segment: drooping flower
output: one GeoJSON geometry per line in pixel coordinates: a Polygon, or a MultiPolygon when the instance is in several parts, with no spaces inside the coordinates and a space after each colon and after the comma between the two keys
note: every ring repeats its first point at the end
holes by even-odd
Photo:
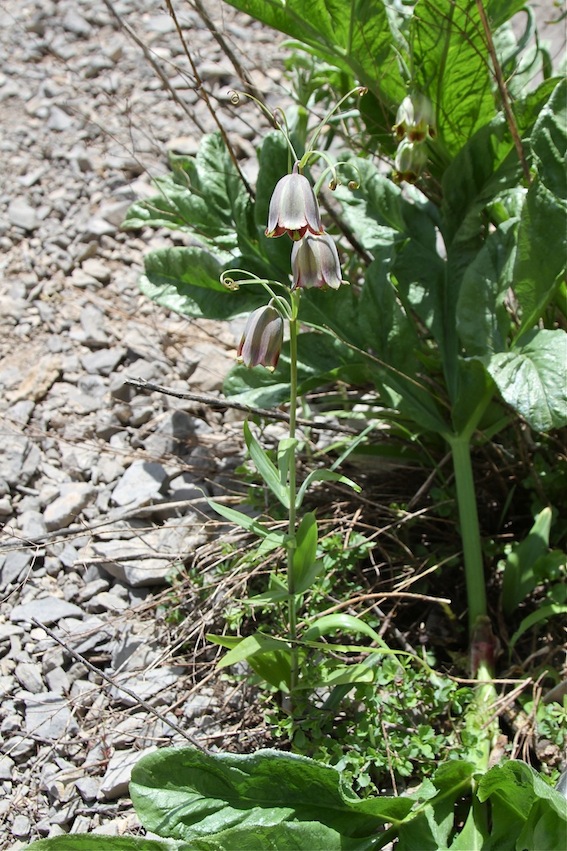
{"type": "Polygon", "coordinates": [[[413,143],[404,138],[397,148],[395,159],[395,178],[398,182],[405,181],[409,183],[415,183],[419,177],[423,169],[427,162],[427,150],[425,146],[419,142],[413,143]]]}
{"type": "Polygon", "coordinates": [[[280,179],[276,185],[270,201],[268,223],[265,233],[267,237],[278,237],[286,233],[295,241],[301,239],[308,231],[313,234],[321,234],[323,231],[318,204],[312,187],[306,177],[295,171],[280,179]]]}
{"type": "Polygon", "coordinates": [[[278,311],[273,306],[269,305],[255,309],[248,318],[237,352],[238,359],[248,367],[261,365],[270,370],[276,369],[283,341],[283,320],[278,311]]]}
{"type": "Polygon", "coordinates": [[[436,135],[435,116],[433,107],[429,99],[424,94],[413,94],[405,97],[398,109],[393,131],[398,141],[406,139],[412,142],[423,142],[427,138],[433,139],[436,135]]]}
{"type": "Polygon", "coordinates": [[[291,263],[293,279],[293,288],[327,288],[338,289],[342,283],[340,263],[336,246],[331,236],[327,234],[317,235],[306,234],[302,240],[294,243],[291,255],[291,263]]]}

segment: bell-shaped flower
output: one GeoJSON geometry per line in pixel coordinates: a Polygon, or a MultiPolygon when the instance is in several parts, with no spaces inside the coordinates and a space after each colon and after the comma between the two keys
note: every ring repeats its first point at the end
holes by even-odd
{"type": "Polygon", "coordinates": [[[257,309],[249,315],[237,352],[238,359],[248,367],[262,365],[270,370],[274,370],[278,361],[283,341],[283,320],[276,308],[269,305],[257,309]]]}
{"type": "Polygon", "coordinates": [[[404,138],[397,148],[395,159],[395,179],[399,182],[404,181],[415,184],[427,162],[427,148],[420,143],[413,143],[404,138]]]}
{"type": "Polygon", "coordinates": [[[406,139],[412,142],[421,142],[428,138],[432,139],[436,137],[435,118],[434,109],[429,99],[424,94],[413,94],[405,97],[397,111],[396,122],[393,131],[398,141],[406,139]]]}
{"type": "Polygon", "coordinates": [[[294,171],[280,179],[276,185],[270,201],[267,227],[265,233],[267,237],[278,237],[286,233],[295,241],[301,239],[306,233],[319,234],[323,232],[318,203],[311,185],[306,177],[294,171]]]}
{"type": "Polygon", "coordinates": [[[334,240],[328,234],[316,235],[307,234],[300,242],[294,243],[291,255],[291,263],[293,279],[293,289],[300,288],[325,288],[338,289],[342,283],[340,263],[336,246],[334,240]]]}

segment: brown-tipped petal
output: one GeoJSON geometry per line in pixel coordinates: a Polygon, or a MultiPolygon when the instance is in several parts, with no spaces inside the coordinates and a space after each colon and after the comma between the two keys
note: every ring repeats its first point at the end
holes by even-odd
{"type": "Polygon", "coordinates": [[[270,202],[267,227],[265,233],[269,237],[277,237],[287,233],[294,240],[300,239],[308,230],[314,233],[321,233],[323,229],[318,206],[313,190],[307,178],[297,173],[292,173],[281,178],[276,185],[270,202]]]}
{"type": "Polygon", "coordinates": [[[272,305],[256,309],[249,317],[237,351],[238,358],[248,367],[261,365],[273,370],[277,364],[283,341],[283,321],[277,310],[272,305]]]}
{"type": "Polygon", "coordinates": [[[327,288],[338,289],[342,283],[340,263],[336,246],[333,239],[328,234],[316,235],[307,234],[301,242],[295,244],[292,249],[291,262],[294,283],[292,288],[327,288]]]}

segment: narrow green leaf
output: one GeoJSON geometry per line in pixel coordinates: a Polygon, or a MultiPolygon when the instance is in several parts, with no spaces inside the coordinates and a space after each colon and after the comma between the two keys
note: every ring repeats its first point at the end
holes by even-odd
{"type": "Polygon", "coordinates": [[[255,518],[250,517],[244,513],[223,505],[213,500],[208,500],[208,504],[216,513],[240,527],[255,534],[264,539],[269,539],[270,543],[279,546],[284,545],[288,535],[271,530],[255,518]]]}
{"type": "Polygon", "coordinates": [[[502,606],[505,615],[510,615],[525,598],[528,594],[532,592],[541,579],[534,572],[534,565],[541,556],[548,552],[552,513],[551,508],[546,507],[538,514],[532,527],[526,538],[519,544],[514,547],[507,557],[504,569],[502,588],[502,606]]]}
{"type": "Polygon", "coordinates": [[[279,479],[282,486],[288,489],[289,472],[291,467],[295,461],[295,455],[298,444],[298,440],[294,438],[284,438],[278,443],[277,458],[277,464],[279,475],[279,479]]]}
{"type": "Polygon", "coordinates": [[[315,641],[323,635],[340,630],[346,632],[366,635],[373,641],[377,642],[381,646],[386,647],[385,643],[374,629],[363,621],[350,615],[344,614],[331,614],[319,618],[310,624],[307,630],[303,633],[302,638],[305,641],[315,641]]]}
{"type": "Polygon", "coordinates": [[[312,574],[312,570],[316,561],[318,538],[318,531],[316,517],[312,511],[303,516],[296,533],[296,542],[292,559],[294,587],[295,593],[303,593],[312,584],[307,580],[312,574]]]}
{"type": "Polygon", "coordinates": [[[567,614],[567,605],[563,605],[552,603],[550,604],[541,606],[535,611],[523,619],[519,626],[510,639],[509,644],[509,649],[512,649],[523,634],[538,623],[546,622],[552,617],[559,615],[567,614]]]}
{"type": "Polygon", "coordinates": [[[218,663],[218,668],[224,668],[242,661],[248,661],[252,656],[269,651],[287,649],[287,646],[283,639],[277,639],[257,632],[253,635],[241,639],[218,663]]]}
{"type": "Polygon", "coordinates": [[[357,493],[361,493],[361,487],[349,478],[343,475],[327,469],[315,470],[308,474],[298,491],[297,495],[296,504],[298,508],[302,505],[306,492],[313,483],[317,481],[330,481],[339,482],[350,487],[357,493]]]}
{"type": "Polygon", "coordinates": [[[251,459],[268,487],[285,508],[289,508],[289,489],[286,483],[281,481],[279,472],[251,430],[248,421],[245,421],[243,428],[245,440],[251,459]]]}

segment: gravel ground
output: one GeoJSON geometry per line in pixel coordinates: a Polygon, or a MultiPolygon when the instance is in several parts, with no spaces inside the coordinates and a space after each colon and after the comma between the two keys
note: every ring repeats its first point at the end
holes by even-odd
{"type": "MultiPolygon", "coordinates": [[[[177,562],[189,563],[214,534],[204,497],[224,492],[240,448],[240,423],[202,405],[132,388],[127,379],[141,379],[179,390],[217,394],[234,356],[234,332],[207,322],[197,325],[160,309],[139,294],[137,284],[145,251],[172,241],[171,233],[122,233],[119,226],[131,201],[149,194],[151,177],[166,171],[168,149],[193,153],[203,132],[215,130],[214,120],[195,90],[195,78],[166,8],[147,0],[6,2],[0,6],[0,116],[2,161],[0,195],[0,522],[0,849],[21,848],[34,838],[77,830],[124,834],[139,827],[126,793],[131,765],[148,749],[193,737],[206,746],[231,736],[239,698],[201,684],[196,687],[177,651],[181,631],[155,615],[167,576],[177,562]],[[157,71],[144,55],[143,48],[174,92],[165,93],[157,71]]],[[[177,11],[201,79],[241,158],[241,166],[253,177],[255,133],[263,124],[252,106],[231,109],[228,90],[241,87],[232,66],[194,7],[185,2],[177,11]]],[[[281,66],[274,35],[219,2],[207,2],[206,11],[261,90],[277,92],[281,66]]]]}

